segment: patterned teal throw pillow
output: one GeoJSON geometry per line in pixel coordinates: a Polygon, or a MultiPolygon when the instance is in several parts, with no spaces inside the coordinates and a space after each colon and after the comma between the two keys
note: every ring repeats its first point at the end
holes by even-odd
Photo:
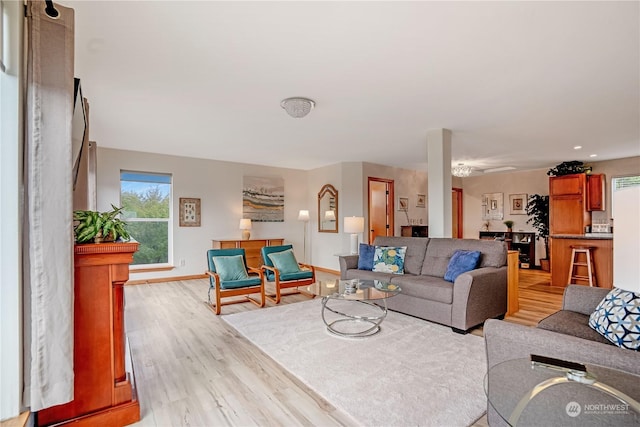
{"type": "Polygon", "coordinates": [[[616,288],[613,288],[599,304],[594,312],[590,315],[589,326],[595,330],[618,347],[639,351],[640,349],[640,294],[616,288]]]}
{"type": "Polygon", "coordinates": [[[404,265],[405,255],[407,247],[388,247],[376,246],[375,249],[373,261],[373,271],[378,272],[382,272],[396,274],[404,274],[404,265]]]}

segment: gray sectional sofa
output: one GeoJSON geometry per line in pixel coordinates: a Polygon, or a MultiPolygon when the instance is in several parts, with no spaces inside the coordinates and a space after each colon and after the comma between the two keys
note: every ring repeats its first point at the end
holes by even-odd
{"type": "Polygon", "coordinates": [[[389,309],[452,327],[455,332],[463,333],[491,318],[503,317],[507,310],[507,248],[505,242],[467,239],[400,237],[388,237],[378,236],[373,244],[379,246],[407,246],[403,274],[391,274],[358,269],[358,255],[340,256],[341,279],[376,279],[386,281],[400,286],[403,291],[398,295],[386,300],[389,309]],[[480,265],[477,269],[462,274],[452,283],[444,280],[450,258],[457,249],[481,251],[480,265]]]}
{"type": "MultiPolygon", "coordinates": [[[[533,354],[586,364],[594,364],[640,375],[640,352],[617,347],[588,326],[589,316],[611,289],[595,288],[579,285],[570,285],[565,288],[562,309],[539,322],[538,327],[530,327],[499,320],[488,320],[485,324],[483,330],[486,346],[488,371],[494,366],[506,361],[515,359],[528,358],[533,354]]],[[[568,420],[564,411],[560,411],[560,416],[552,411],[538,414],[539,425],[554,425],[567,424],[568,420]]],[[[508,425],[496,412],[490,403],[486,415],[491,426],[504,426],[508,425]]],[[[513,382],[518,382],[518,377],[514,375],[513,382]]],[[[638,400],[640,396],[632,396],[638,400]]]]}

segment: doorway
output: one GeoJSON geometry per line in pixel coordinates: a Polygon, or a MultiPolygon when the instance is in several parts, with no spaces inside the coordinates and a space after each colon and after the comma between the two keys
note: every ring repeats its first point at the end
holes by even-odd
{"type": "Polygon", "coordinates": [[[393,236],[394,232],[394,181],[388,179],[368,177],[368,200],[369,236],[369,244],[373,243],[375,237],[379,235],[386,236],[393,236]]]}
{"type": "Polygon", "coordinates": [[[462,195],[462,188],[452,188],[452,238],[463,238],[463,226],[462,195]]]}

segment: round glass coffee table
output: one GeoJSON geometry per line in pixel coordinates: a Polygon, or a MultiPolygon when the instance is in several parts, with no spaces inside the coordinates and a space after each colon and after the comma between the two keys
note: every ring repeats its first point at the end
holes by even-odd
{"type": "Polygon", "coordinates": [[[386,299],[401,293],[401,287],[390,283],[376,280],[355,280],[329,280],[319,281],[308,286],[307,291],[322,298],[322,318],[329,332],[341,337],[358,338],[367,337],[380,332],[380,325],[387,315],[386,299]]]}
{"type": "Polygon", "coordinates": [[[589,364],[581,365],[584,370],[578,370],[542,363],[533,362],[529,359],[515,359],[500,363],[492,367],[486,376],[484,385],[489,404],[502,419],[512,426],[523,425],[601,426],[606,425],[617,426],[640,425],[640,376],[610,368],[589,364]]]}

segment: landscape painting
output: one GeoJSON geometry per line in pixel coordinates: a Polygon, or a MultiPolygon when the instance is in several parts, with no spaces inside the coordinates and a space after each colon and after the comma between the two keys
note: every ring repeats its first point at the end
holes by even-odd
{"type": "Polygon", "coordinates": [[[243,183],[243,217],[256,222],[284,222],[284,179],[281,177],[264,177],[244,176],[243,183]]]}

